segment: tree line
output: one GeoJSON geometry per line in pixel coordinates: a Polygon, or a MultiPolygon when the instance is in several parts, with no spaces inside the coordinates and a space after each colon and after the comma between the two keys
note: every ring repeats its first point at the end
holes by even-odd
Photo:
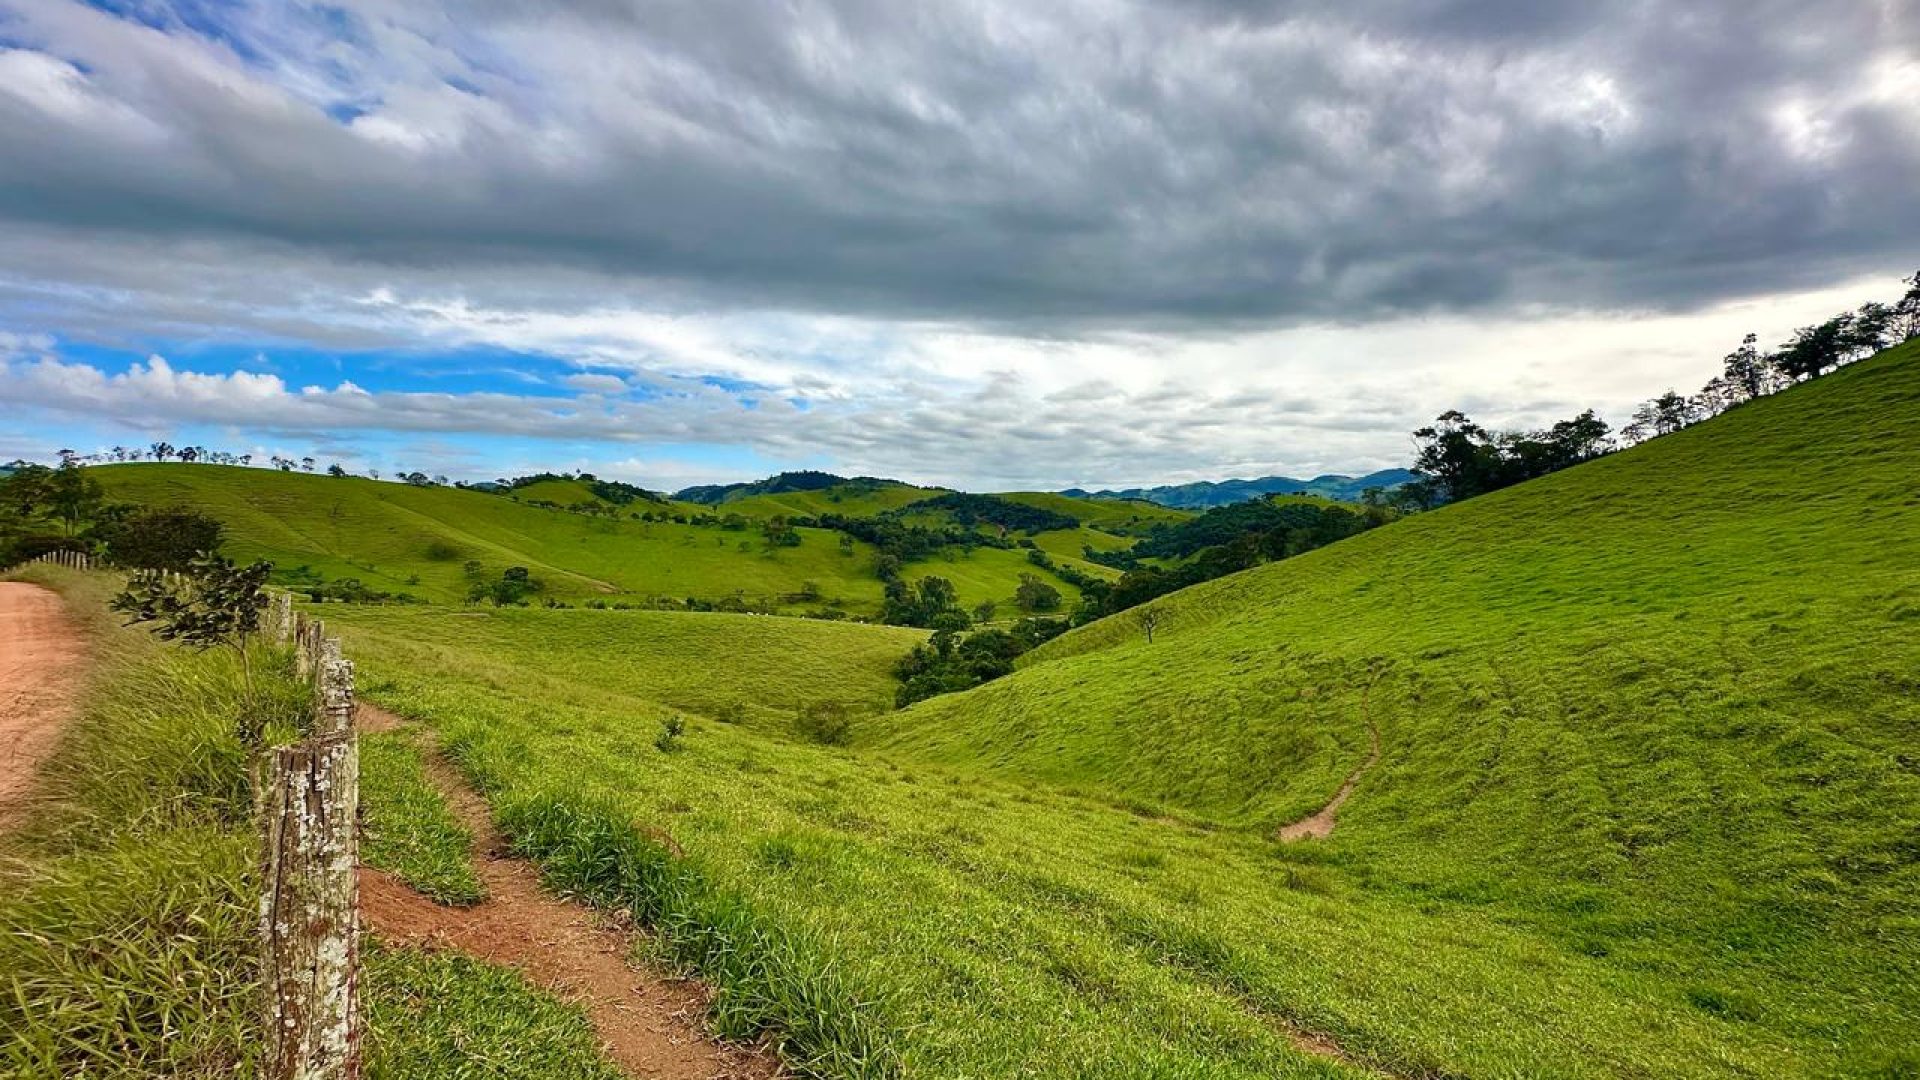
{"type": "Polygon", "coordinates": [[[1640,404],[1617,434],[1591,409],[1539,431],[1492,433],[1458,410],[1450,410],[1413,433],[1417,449],[1413,470],[1422,478],[1391,493],[1369,492],[1369,501],[1409,510],[1425,509],[1497,490],[1689,427],[1746,403],[1822,376],[1894,345],[1920,338],[1920,271],[1902,281],[1908,290],[1892,304],[1874,301],[1794,331],[1785,343],[1764,351],[1756,334],[1746,334],[1738,347],[1722,359],[1722,371],[1689,396],[1671,389],[1640,404]]]}

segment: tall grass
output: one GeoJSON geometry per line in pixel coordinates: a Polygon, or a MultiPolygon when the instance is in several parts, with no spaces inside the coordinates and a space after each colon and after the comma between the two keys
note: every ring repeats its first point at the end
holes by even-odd
{"type": "Polygon", "coordinates": [[[548,885],[599,906],[627,911],[636,921],[657,931],[658,957],[700,973],[715,990],[709,1018],[721,1037],[745,1041],[770,1035],[786,1063],[808,1075],[873,1079],[897,1075],[900,1067],[891,1047],[879,1036],[875,1004],[864,1000],[836,966],[830,944],[804,928],[783,926],[760,913],[738,892],[718,887],[698,867],[636,831],[630,814],[610,800],[542,792],[504,802],[498,815],[517,852],[538,861],[548,885]]]}
{"type": "MultiPolygon", "coordinates": [[[[137,1076],[226,1077],[248,1068],[258,1043],[254,935],[256,841],[249,825],[248,752],[236,736],[242,716],[267,711],[271,729],[284,734],[297,719],[298,691],[280,663],[256,675],[252,704],[238,659],[226,651],[195,654],[151,646],[140,633],[115,633],[93,618],[98,677],[81,713],[42,776],[45,799],[19,835],[7,838],[0,886],[0,1073],[24,1076],[137,1076]]],[[[51,570],[21,575],[60,587],[82,614],[103,610],[107,579],[51,570]]]]}

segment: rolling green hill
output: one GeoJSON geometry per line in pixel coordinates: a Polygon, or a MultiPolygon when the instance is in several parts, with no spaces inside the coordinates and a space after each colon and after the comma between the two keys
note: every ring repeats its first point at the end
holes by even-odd
{"type": "Polygon", "coordinates": [[[396,609],[355,609],[345,620],[371,696],[437,727],[518,840],[562,885],[650,918],[666,949],[758,1005],[819,1074],[832,1076],[1289,1077],[1905,1077],[1920,1069],[1920,674],[1920,345],[1912,345],[1627,452],[1162,598],[1151,644],[1136,612],[1097,622],[1030,654],[1019,672],[980,688],[857,720],[851,749],[811,745],[779,713],[839,682],[877,695],[890,640],[796,641],[778,665],[707,637],[743,622],[774,635],[815,624],[734,616],[615,624],[616,612],[515,612],[482,620],[396,609]],[[1368,757],[1372,727],[1381,749],[1326,839],[1288,842],[1277,828],[1321,806],[1368,757]],[[675,860],[618,845],[634,824],[673,836],[675,860]],[[675,753],[649,749],[666,712],[698,713],[675,753]],[[772,706],[744,724],[714,714],[744,693],[772,706]]]}
{"type": "Polygon", "coordinates": [[[492,576],[509,566],[526,566],[547,585],[546,595],[565,600],[724,597],[739,591],[754,597],[797,593],[811,580],[825,600],[841,600],[854,609],[876,606],[882,589],[871,573],[871,552],[861,547],[843,556],[834,532],[803,529],[801,546],[763,551],[756,533],[660,522],[602,519],[525,505],[504,497],[456,489],[202,465],[132,464],[91,469],[113,498],[154,505],[199,506],[228,525],[228,551],[237,557],[271,559],[281,574],[304,565],[330,579],[358,578],[372,587],[440,602],[458,602],[466,593],[463,563],[478,560],[492,576]]]}
{"type": "MultiPolygon", "coordinates": [[[[145,463],[93,467],[90,471],[114,499],[153,505],[197,506],[227,524],[229,555],[272,560],[282,582],[304,567],[330,581],[356,578],[370,587],[438,603],[459,603],[467,593],[466,562],[478,561],[490,577],[511,566],[526,566],[546,587],[540,597],[569,602],[647,603],[650,599],[719,601],[735,595],[782,610],[803,611],[831,605],[861,616],[877,612],[882,594],[871,546],[859,542],[843,550],[838,532],[802,527],[800,546],[767,549],[756,525],[741,529],[576,514],[476,491],[219,466],[145,463]],[[811,583],[818,598],[802,598],[811,583]]],[[[1035,572],[1019,551],[985,549],[952,553],[906,565],[908,580],[936,574],[954,581],[964,607],[990,601],[1010,607],[1021,573],[1035,572]]],[[[592,494],[579,481],[550,481],[520,489],[559,501],[562,496],[592,494]]],[[[717,507],[633,503],[627,511],[731,512],[752,499],[717,507]]],[[[1080,597],[1072,585],[1054,580],[1069,605],[1080,597]]]]}
{"type": "Polygon", "coordinates": [[[941,494],[943,489],[924,488],[892,481],[865,482],[857,481],[814,490],[753,494],[724,501],[713,506],[713,512],[734,513],[760,518],[782,515],[790,517],[817,517],[821,515],[836,514],[851,517],[871,517],[941,494]]]}
{"type": "Polygon", "coordinates": [[[1565,948],[1677,974],[1694,969],[1745,1018],[1853,1030],[1875,1015],[1920,1036],[1920,952],[1907,937],[1920,921],[1920,534],[1920,344],[1910,344],[1709,422],[1565,472],[1389,526],[1314,553],[1198,586],[1154,603],[1164,616],[1150,645],[1136,616],[1106,619],[1030,653],[1017,675],[893,715],[874,743],[890,755],[979,774],[1085,788],[1238,828],[1268,831],[1317,807],[1369,753],[1369,723],[1377,727],[1383,756],[1344,811],[1330,852],[1406,902],[1473,906],[1548,932],[1565,948]]]}

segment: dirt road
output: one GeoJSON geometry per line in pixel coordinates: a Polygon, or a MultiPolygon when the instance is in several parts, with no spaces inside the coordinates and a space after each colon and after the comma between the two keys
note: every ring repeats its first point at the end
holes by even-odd
{"type": "Polygon", "coordinates": [[[62,726],[69,720],[75,707],[85,651],[84,636],[66,615],[58,594],[39,586],[16,582],[0,582],[0,827],[5,827],[25,811],[38,768],[55,746],[62,726]]]}

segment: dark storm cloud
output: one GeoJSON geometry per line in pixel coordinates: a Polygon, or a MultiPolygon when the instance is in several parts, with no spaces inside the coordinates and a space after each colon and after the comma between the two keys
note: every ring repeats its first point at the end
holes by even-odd
{"type": "Polygon", "coordinates": [[[151,13],[143,24],[56,3],[13,6],[0,37],[15,44],[0,94],[0,218],[24,228],[259,250],[311,252],[318,261],[480,277],[553,266],[708,306],[782,307],[1044,327],[1191,324],[1500,309],[1522,304],[1687,307],[1730,296],[1804,287],[1897,265],[1920,232],[1917,48],[1914,8],[1897,0],[1782,3],[1297,2],[884,3],[597,2],[350,6],[327,20],[274,6],[234,9],[219,25],[151,13]]]}

